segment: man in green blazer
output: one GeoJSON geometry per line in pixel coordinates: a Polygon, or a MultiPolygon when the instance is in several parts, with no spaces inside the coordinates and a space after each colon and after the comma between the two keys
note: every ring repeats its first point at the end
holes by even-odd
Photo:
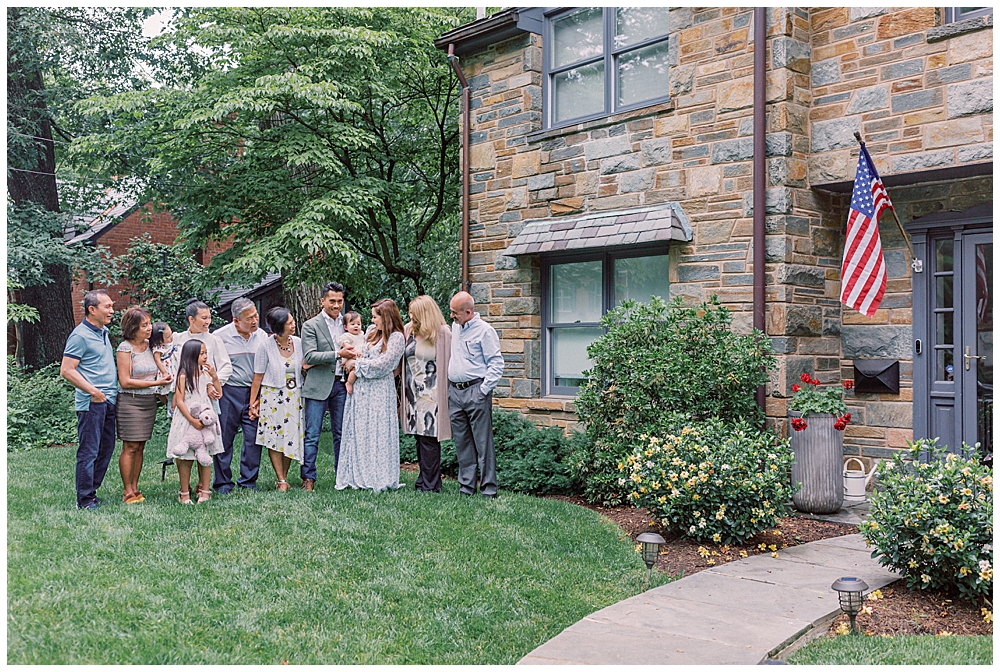
{"type": "Polygon", "coordinates": [[[302,327],[301,334],[304,361],[310,365],[301,393],[304,400],[305,423],[304,452],[301,468],[302,488],[312,492],[316,479],[316,461],[318,445],[324,416],[329,410],[336,468],[339,458],[344,411],[347,398],[347,391],[336,339],[345,332],[342,313],[344,307],[345,291],[342,284],[330,281],[323,288],[320,313],[305,322],[302,327]]]}

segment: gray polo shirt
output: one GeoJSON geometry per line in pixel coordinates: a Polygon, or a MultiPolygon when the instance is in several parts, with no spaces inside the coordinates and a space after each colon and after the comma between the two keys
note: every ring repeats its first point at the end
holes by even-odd
{"type": "Polygon", "coordinates": [[[212,333],[222,341],[232,365],[232,373],[225,384],[234,387],[251,387],[254,373],[254,360],[257,350],[268,336],[263,330],[259,328],[252,332],[249,339],[244,339],[236,329],[235,325],[231,322],[212,333]]]}
{"type": "MultiPolygon", "coordinates": [[[[118,378],[114,351],[110,342],[108,329],[104,327],[97,327],[85,320],[70,333],[62,356],[80,361],[76,369],[84,379],[105,394],[111,405],[116,403],[118,389],[118,378]]],[[[75,392],[75,411],[88,411],[92,396],[77,388],[75,392]]]]}

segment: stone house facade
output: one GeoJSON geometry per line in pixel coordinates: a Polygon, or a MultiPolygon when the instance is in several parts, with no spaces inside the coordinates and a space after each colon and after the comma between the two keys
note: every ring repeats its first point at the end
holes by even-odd
{"type": "MultiPolygon", "coordinates": [[[[631,27],[619,8],[509,9],[441,35],[435,44],[456,54],[470,89],[470,280],[478,311],[499,331],[507,368],[494,396],[499,407],[523,411],[541,425],[575,425],[572,384],[585,365],[585,343],[595,332],[579,326],[632,290],[619,288],[619,283],[699,302],[715,294],[733,312],[736,329],[747,332],[752,324],[754,32],[752,8],[648,8],[631,27]],[[630,29],[642,48],[629,52],[630,29]],[[572,320],[572,304],[583,318],[572,320]]],[[[914,438],[947,423],[947,408],[930,399],[947,381],[958,387],[961,342],[930,323],[947,317],[956,325],[963,319],[957,307],[949,318],[931,295],[945,273],[940,239],[953,240],[956,260],[965,234],[986,233],[991,238],[969,238],[990,252],[988,286],[992,289],[992,13],[928,8],[767,8],[766,13],[766,331],[776,349],[778,366],[765,393],[769,422],[787,435],[787,400],[803,371],[829,384],[854,377],[854,360],[881,359],[899,361],[899,393],[850,393],[847,400],[854,419],[845,432],[845,454],[882,459],[914,438]],[[912,272],[906,243],[892,218],[884,214],[879,227],[888,270],[887,294],[871,319],[839,304],[845,226],[859,149],[853,133],[862,133],[902,223],[931,221],[923,234],[912,233],[923,274],[912,272]],[[934,224],[933,217],[986,204],[972,224],[934,224]],[[935,380],[934,359],[951,353],[952,381],[935,380]],[[914,410],[937,417],[932,428],[914,410]]],[[[977,344],[992,387],[992,303],[987,337],[981,323],[977,344]]],[[[951,302],[960,301],[956,274],[951,302]]],[[[966,335],[976,341],[975,319],[966,335]]]]}

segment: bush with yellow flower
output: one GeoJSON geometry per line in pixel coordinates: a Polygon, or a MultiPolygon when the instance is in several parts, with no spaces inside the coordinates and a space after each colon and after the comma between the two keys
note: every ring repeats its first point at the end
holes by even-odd
{"type": "Polygon", "coordinates": [[[713,419],[698,423],[681,423],[654,436],[641,435],[631,454],[619,464],[620,485],[628,490],[628,500],[638,506],[645,507],[660,518],[664,526],[695,539],[727,544],[740,543],[760,532],[776,527],[778,519],[787,514],[787,504],[792,493],[789,476],[792,458],[788,443],[767,430],[761,430],[745,420],[736,423],[713,419]]]}
{"type": "Polygon", "coordinates": [[[908,586],[919,589],[956,588],[965,598],[974,599],[992,594],[993,556],[992,469],[981,464],[974,450],[963,443],[964,455],[948,453],[933,440],[921,439],[893,458],[882,462],[878,471],[880,485],[872,495],[868,520],[859,526],[880,564],[905,574],[908,586]]]}

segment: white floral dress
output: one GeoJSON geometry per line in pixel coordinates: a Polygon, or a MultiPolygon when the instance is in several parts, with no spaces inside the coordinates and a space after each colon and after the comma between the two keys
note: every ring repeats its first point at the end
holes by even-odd
{"type": "Polygon", "coordinates": [[[401,332],[390,335],[385,352],[381,352],[381,342],[371,345],[366,343],[362,355],[357,359],[356,370],[357,378],[352,395],[348,396],[345,408],[341,448],[337,473],[336,489],[360,488],[378,491],[400,488],[399,427],[397,396],[393,373],[403,355],[404,338],[401,332]]]}
{"type": "MultiPolygon", "coordinates": [[[[215,421],[211,428],[217,438],[212,445],[208,447],[209,454],[214,455],[223,452],[219,418],[207,393],[207,387],[211,380],[210,376],[206,373],[202,372],[197,381],[195,391],[185,389],[184,399],[189,410],[196,418],[198,414],[194,413],[195,407],[206,408],[210,410],[215,421]]],[[[167,441],[168,451],[184,440],[184,435],[192,426],[179,409],[173,415],[167,441]]],[[[187,460],[196,460],[195,451],[189,447],[188,452],[174,459],[187,460]]]]}
{"type": "MultiPolygon", "coordinates": [[[[260,408],[256,443],[268,449],[282,452],[285,456],[301,462],[303,458],[303,439],[304,435],[303,408],[299,386],[278,388],[261,385],[260,391],[260,408]]],[[[290,378],[294,381],[294,368],[301,365],[301,361],[293,356],[283,357],[285,368],[291,373],[290,378]]]]}

